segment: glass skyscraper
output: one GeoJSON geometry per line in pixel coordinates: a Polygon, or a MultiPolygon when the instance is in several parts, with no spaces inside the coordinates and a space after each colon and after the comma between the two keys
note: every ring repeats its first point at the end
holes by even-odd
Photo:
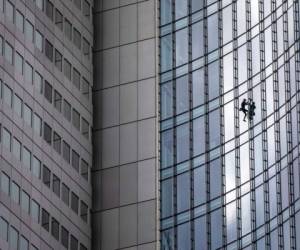
{"type": "Polygon", "coordinates": [[[161,249],[300,249],[300,210],[299,169],[299,82],[300,78],[299,49],[299,1],[265,0],[224,0],[220,1],[208,0],[160,0],[160,7],[160,147],[160,215],[161,249]],[[253,120],[243,120],[244,115],[240,110],[243,99],[255,101],[256,108],[253,120]]]}

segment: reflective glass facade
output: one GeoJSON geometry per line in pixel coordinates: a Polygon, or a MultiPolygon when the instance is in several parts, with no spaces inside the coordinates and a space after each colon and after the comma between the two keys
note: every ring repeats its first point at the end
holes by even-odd
{"type": "Polygon", "coordinates": [[[264,0],[160,0],[160,145],[161,249],[300,249],[300,210],[299,169],[299,107],[300,90],[299,31],[299,1],[264,0]],[[257,104],[253,121],[243,121],[243,113],[239,111],[242,100],[250,98],[257,104]]]}

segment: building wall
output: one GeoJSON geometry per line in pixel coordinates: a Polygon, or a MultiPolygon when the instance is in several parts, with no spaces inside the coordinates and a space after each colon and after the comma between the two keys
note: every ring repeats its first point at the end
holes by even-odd
{"type": "Polygon", "coordinates": [[[90,170],[92,163],[92,149],[91,130],[93,119],[91,92],[93,76],[92,57],[93,35],[92,12],[93,1],[32,0],[0,0],[0,82],[1,86],[0,111],[1,134],[0,151],[0,249],[65,249],[64,245],[71,249],[91,249],[91,239],[90,212],[91,206],[91,181],[90,170]],[[75,5],[81,2],[81,8],[75,5]]]}
{"type": "Polygon", "coordinates": [[[299,147],[299,58],[299,3],[295,1],[262,1],[252,0],[224,1],[160,0],[160,7],[160,61],[161,161],[161,239],[162,249],[249,249],[255,247],[259,249],[299,249],[299,217],[299,147]],[[250,98],[257,104],[253,121],[243,121],[243,115],[239,108],[244,98],[250,98]]]}
{"type": "Polygon", "coordinates": [[[93,183],[93,249],[155,249],[156,245],[158,225],[157,215],[158,211],[157,200],[157,116],[156,63],[156,44],[156,1],[152,0],[146,1],[128,0],[104,0],[95,2],[94,22],[95,28],[94,68],[95,78],[93,91],[94,107],[94,150],[93,183]]]}

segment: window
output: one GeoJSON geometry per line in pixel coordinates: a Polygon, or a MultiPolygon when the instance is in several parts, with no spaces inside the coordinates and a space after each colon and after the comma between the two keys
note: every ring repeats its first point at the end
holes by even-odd
{"type": "Polygon", "coordinates": [[[61,154],[61,138],[55,131],[53,134],[53,147],[57,153],[61,154]]]}
{"type": "Polygon", "coordinates": [[[72,166],[78,173],[79,171],[79,154],[77,154],[73,149],[72,152],[72,166]]]}
{"type": "Polygon", "coordinates": [[[31,152],[25,147],[23,147],[23,156],[22,154],[23,165],[29,169],[30,169],[31,165],[31,152]]]}
{"type": "Polygon", "coordinates": [[[55,65],[61,72],[62,70],[62,55],[59,51],[55,49],[55,65]]]}
{"type": "Polygon", "coordinates": [[[33,157],[33,161],[32,170],[34,175],[38,178],[42,177],[41,176],[41,161],[37,158],[36,157],[36,156],[33,157]]]}
{"type": "Polygon", "coordinates": [[[2,192],[6,194],[7,195],[11,194],[10,193],[10,180],[9,176],[8,176],[4,173],[2,171],[1,178],[1,188],[2,192]]]}
{"type": "Polygon", "coordinates": [[[85,160],[81,159],[81,175],[84,179],[88,181],[88,164],[85,160]]]}
{"type": "Polygon", "coordinates": [[[49,232],[49,228],[50,216],[48,212],[44,209],[42,209],[42,220],[41,224],[44,229],[49,232]]]}
{"type": "Polygon", "coordinates": [[[88,57],[89,59],[90,57],[90,45],[88,41],[84,38],[83,39],[83,51],[84,55],[88,57]]]}
{"type": "Polygon", "coordinates": [[[24,17],[19,10],[16,10],[16,26],[23,34],[24,32],[24,17]]]}
{"type": "Polygon", "coordinates": [[[71,209],[77,214],[78,214],[79,200],[78,196],[72,192],[71,195],[71,209]]]}
{"type": "Polygon", "coordinates": [[[81,200],[80,215],[81,219],[85,221],[86,223],[88,220],[88,208],[87,204],[86,204],[82,201],[81,200]]]}
{"type": "Polygon", "coordinates": [[[62,104],[62,97],[59,93],[59,92],[55,90],[54,93],[54,105],[56,109],[60,112],[61,112],[62,104]]]}
{"type": "Polygon", "coordinates": [[[52,217],[51,230],[52,235],[55,239],[59,241],[59,223],[56,219],[52,217]]]}
{"type": "Polygon", "coordinates": [[[74,2],[75,6],[79,8],[80,10],[81,8],[81,0],[74,0],[74,2]]]}
{"type": "Polygon", "coordinates": [[[53,62],[53,47],[52,43],[50,43],[46,38],[45,41],[45,53],[47,58],[52,62],[53,62]]]}
{"type": "Polygon", "coordinates": [[[67,38],[71,41],[72,39],[72,26],[70,21],[67,21],[69,20],[65,18],[65,34],[67,38]]]}
{"type": "Polygon", "coordinates": [[[57,176],[53,174],[52,185],[53,192],[59,197],[60,197],[60,180],[57,176]]]}
{"type": "Polygon", "coordinates": [[[69,233],[62,225],[61,228],[61,242],[63,246],[67,249],[69,248],[69,233]]]}
{"type": "Polygon", "coordinates": [[[25,79],[28,83],[33,84],[33,68],[26,60],[25,67],[25,79]]]}
{"type": "Polygon", "coordinates": [[[5,103],[10,107],[12,107],[12,91],[8,86],[4,84],[3,91],[3,95],[4,103],[5,103]]]}
{"type": "Polygon", "coordinates": [[[38,31],[36,29],[35,34],[35,44],[38,49],[42,52],[43,50],[43,38],[42,34],[38,31]]]}
{"type": "Polygon", "coordinates": [[[78,128],[76,129],[80,130],[80,116],[79,112],[78,112],[74,109],[73,108],[72,117],[72,122],[75,128],[78,128]]]}
{"type": "Polygon", "coordinates": [[[12,226],[11,225],[10,230],[9,241],[10,249],[18,249],[19,241],[18,243],[19,239],[19,232],[12,226]]]}
{"type": "Polygon", "coordinates": [[[3,55],[3,38],[4,37],[0,36],[0,55],[3,55]]]}
{"type": "Polygon", "coordinates": [[[50,188],[51,180],[50,181],[51,177],[51,173],[48,167],[44,165],[43,166],[43,183],[49,188],[50,188]]]}
{"type": "Polygon", "coordinates": [[[44,95],[47,101],[51,103],[52,103],[52,86],[49,82],[45,80],[44,91],[44,95]]]}
{"type": "Polygon", "coordinates": [[[32,125],[32,111],[30,107],[26,104],[24,104],[24,120],[27,125],[31,127],[32,125]]]}
{"type": "Polygon", "coordinates": [[[6,17],[9,21],[14,22],[14,6],[10,1],[6,1],[5,9],[6,17]]]}
{"type": "Polygon", "coordinates": [[[67,144],[64,140],[63,142],[63,156],[64,160],[68,162],[69,164],[70,162],[70,148],[69,144],[67,144]]]}
{"type": "Polygon", "coordinates": [[[5,44],[5,58],[12,66],[13,64],[13,48],[7,41],[5,44]]]}
{"type": "Polygon", "coordinates": [[[34,42],[34,28],[32,24],[26,19],[25,26],[25,35],[26,39],[27,39],[32,42],[34,42]]]}
{"type": "Polygon", "coordinates": [[[8,240],[8,223],[4,218],[0,217],[0,238],[1,238],[5,241],[7,242],[8,240]]]}
{"type": "Polygon", "coordinates": [[[89,123],[83,118],[82,117],[81,124],[81,129],[82,135],[88,139],[89,139],[89,123]]]}
{"type": "Polygon", "coordinates": [[[36,6],[41,10],[45,9],[44,8],[44,2],[43,1],[45,0],[35,0],[36,6]]]}
{"type": "Polygon", "coordinates": [[[37,133],[40,135],[41,135],[42,129],[42,121],[40,117],[36,114],[34,113],[33,121],[34,129],[36,132],[37,133]]]}
{"type": "Polygon", "coordinates": [[[43,91],[43,80],[41,74],[39,74],[36,70],[35,73],[35,83],[34,81],[35,86],[39,93],[42,93],[43,91]]]}
{"type": "Polygon", "coordinates": [[[4,12],[4,0],[0,0],[0,12],[4,12]]]}
{"type": "Polygon", "coordinates": [[[73,28],[73,42],[78,49],[81,49],[81,35],[79,31],[75,28],[73,28]]]}
{"type": "Polygon", "coordinates": [[[48,0],[46,0],[46,14],[51,20],[52,22],[53,20],[53,10],[54,8],[52,3],[48,0]]]}
{"type": "Polygon", "coordinates": [[[12,200],[18,204],[20,203],[20,187],[14,182],[12,182],[11,191],[11,196],[12,200]]]}
{"type": "Polygon", "coordinates": [[[4,147],[6,147],[10,152],[11,148],[11,133],[7,130],[4,128],[3,131],[3,143],[4,147]]]}
{"type": "Polygon", "coordinates": [[[15,58],[15,67],[18,72],[23,75],[23,57],[17,52],[16,51],[15,58]]]}
{"type": "Polygon", "coordinates": [[[55,23],[57,27],[61,30],[63,30],[63,16],[59,10],[57,9],[56,8],[55,15],[55,23]]]}
{"type": "Polygon", "coordinates": [[[68,206],[69,206],[69,194],[70,190],[63,182],[62,184],[62,199],[64,203],[68,206]]]}
{"type": "Polygon", "coordinates": [[[87,249],[84,245],[80,244],[80,250],[87,250],[87,249]]]}
{"type": "Polygon", "coordinates": [[[21,236],[20,245],[20,250],[29,250],[29,241],[23,236],[21,236]]]}
{"type": "Polygon", "coordinates": [[[38,223],[39,223],[40,213],[40,205],[34,200],[32,200],[31,205],[31,217],[38,223]]]}
{"type": "Polygon", "coordinates": [[[90,5],[88,1],[84,0],[83,1],[83,15],[87,17],[88,18],[90,18],[90,5]]]}
{"type": "Polygon", "coordinates": [[[64,59],[64,74],[70,81],[71,79],[71,66],[70,62],[66,59],[64,59]]]}
{"type": "Polygon", "coordinates": [[[64,101],[64,117],[69,121],[71,121],[71,106],[65,99],[64,101]]]}
{"type": "Polygon", "coordinates": [[[13,138],[13,154],[16,158],[17,159],[20,161],[21,159],[21,143],[15,138],[13,138]]]}
{"type": "Polygon", "coordinates": [[[26,212],[29,214],[30,214],[30,198],[28,194],[23,190],[22,189],[21,202],[21,208],[26,212]]]}
{"type": "Polygon", "coordinates": [[[20,117],[22,117],[22,100],[16,95],[14,95],[14,112],[20,117]]]}
{"type": "Polygon", "coordinates": [[[89,82],[84,78],[83,77],[82,86],[82,93],[88,100],[89,98],[89,82]]]}
{"type": "Polygon", "coordinates": [[[31,245],[31,249],[29,250],[40,250],[38,248],[33,245],[31,245]]]}
{"type": "Polygon", "coordinates": [[[73,66],[73,76],[72,81],[75,86],[79,89],[80,89],[80,75],[79,71],[77,71],[73,66]]]}
{"type": "Polygon", "coordinates": [[[51,145],[52,141],[52,130],[50,126],[46,123],[44,121],[44,139],[47,143],[51,145]]]}
{"type": "Polygon", "coordinates": [[[78,250],[78,241],[72,234],[71,237],[70,250],[78,250]]]}

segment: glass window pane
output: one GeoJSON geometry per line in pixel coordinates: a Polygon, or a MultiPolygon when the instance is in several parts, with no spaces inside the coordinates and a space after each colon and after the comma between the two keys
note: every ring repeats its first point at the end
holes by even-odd
{"type": "Polygon", "coordinates": [[[164,72],[171,69],[172,67],[172,59],[173,47],[172,43],[173,43],[172,39],[172,35],[169,35],[165,36],[160,39],[161,41],[161,72],[164,72]]]}
{"type": "Polygon", "coordinates": [[[8,86],[4,84],[3,87],[4,85],[3,90],[3,98],[5,103],[10,107],[12,107],[12,91],[8,86]]]}
{"type": "Polygon", "coordinates": [[[34,42],[34,28],[32,24],[27,20],[26,19],[25,26],[25,35],[26,39],[27,39],[32,42],[34,42]]]}
{"type": "Polygon", "coordinates": [[[81,219],[85,221],[86,223],[88,220],[88,208],[87,204],[86,204],[82,201],[81,200],[80,215],[81,219]]]}
{"type": "Polygon", "coordinates": [[[78,214],[79,203],[79,199],[77,195],[72,192],[71,199],[71,207],[73,211],[77,214],[78,214]]]}
{"type": "Polygon", "coordinates": [[[177,163],[187,160],[189,158],[190,148],[190,142],[189,133],[190,129],[189,127],[189,123],[182,125],[177,127],[176,132],[177,156],[176,155],[177,163]]]}
{"type": "Polygon", "coordinates": [[[46,0],[46,14],[53,22],[53,10],[54,8],[52,3],[48,0],[46,0]]]}
{"type": "Polygon", "coordinates": [[[80,75],[79,71],[77,71],[73,66],[73,76],[72,81],[75,86],[79,89],[80,89],[80,75]]]}
{"type": "Polygon", "coordinates": [[[178,19],[183,17],[187,15],[188,8],[188,4],[187,2],[189,1],[185,0],[175,0],[175,18],[178,19]]]}
{"type": "Polygon", "coordinates": [[[89,139],[89,124],[83,117],[81,120],[81,131],[84,137],[88,139],[89,139]]]}
{"type": "Polygon", "coordinates": [[[178,226],[178,230],[177,241],[178,249],[191,249],[191,240],[190,231],[191,233],[190,223],[188,222],[189,223],[182,224],[178,226]]]}
{"type": "Polygon", "coordinates": [[[28,83],[33,84],[33,68],[26,60],[25,67],[25,79],[28,83]]]}
{"type": "Polygon", "coordinates": [[[28,105],[24,104],[24,120],[27,125],[31,127],[32,125],[32,111],[30,107],[28,105]]]}
{"type": "Polygon", "coordinates": [[[29,241],[23,236],[21,236],[20,245],[20,250],[29,250],[29,241]]]}
{"type": "Polygon", "coordinates": [[[207,22],[208,29],[207,27],[208,34],[208,38],[207,36],[208,42],[208,52],[210,52],[218,48],[218,15],[216,14],[213,15],[208,17],[207,22]]]}
{"type": "Polygon", "coordinates": [[[51,145],[52,141],[52,129],[48,124],[44,122],[44,139],[47,143],[51,145]]]}
{"type": "Polygon", "coordinates": [[[186,210],[190,208],[190,189],[191,191],[190,182],[190,175],[189,173],[185,173],[178,176],[177,177],[177,213],[179,213],[186,210]]]}
{"type": "Polygon", "coordinates": [[[51,84],[47,81],[45,79],[44,94],[44,95],[47,101],[51,103],[52,103],[52,93],[53,89],[51,84]]]}
{"type": "Polygon", "coordinates": [[[64,74],[70,81],[71,79],[71,66],[70,62],[66,59],[64,59],[64,74]]]}
{"type": "Polygon", "coordinates": [[[36,6],[41,10],[43,10],[44,3],[42,2],[45,0],[35,0],[36,6]]]}
{"type": "Polygon", "coordinates": [[[22,100],[16,95],[14,95],[14,112],[20,117],[22,117],[22,100]]]}
{"type": "Polygon", "coordinates": [[[34,156],[33,158],[33,162],[32,169],[34,175],[38,178],[42,177],[41,176],[41,161],[34,156]]]}
{"type": "Polygon", "coordinates": [[[59,223],[56,219],[52,217],[51,228],[51,233],[53,237],[57,240],[59,240],[59,223]]]}
{"type": "Polygon", "coordinates": [[[59,10],[57,9],[56,8],[55,15],[55,23],[57,27],[61,30],[63,30],[63,16],[59,10]]]}
{"type": "Polygon", "coordinates": [[[90,45],[88,41],[84,38],[83,39],[83,54],[89,58],[90,58],[90,45]]]}
{"type": "Polygon", "coordinates": [[[12,182],[11,191],[11,196],[12,200],[18,204],[20,203],[20,187],[14,182],[12,182]]]}
{"type": "Polygon", "coordinates": [[[160,8],[161,20],[161,25],[163,25],[171,22],[172,18],[172,1],[170,0],[161,0],[160,3],[160,8]]]}
{"type": "Polygon", "coordinates": [[[17,52],[16,51],[15,58],[15,67],[18,72],[23,75],[23,57],[17,52]]]}
{"type": "Polygon", "coordinates": [[[165,168],[172,165],[173,163],[174,157],[173,153],[174,149],[173,141],[174,139],[173,130],[166,130],[168,131],[164,131],[161,135],[161,141],[162,139],[161,145],[162,149],[161,150],[161,160],[162,168],[165,168]]]}
{"type": "Polygon", "coordinates": [[[4,128],[3,131],[3,144],[10,152],[11,148],[11,133],[7,130],[4,128]]]}
{"type": "MultiPolygon", "coordinates": [[[[203,25],[203,21],[201,21],[194,24],[193,23],[192,30],[192,58],[193,60],[202,56],[203,56],[204,52],[204,42],[203,25]]],[[[199,2],[201,2],[200,0],[199,2]]]]}
{"type": "Polygon", "coordinates": [[[38,223],[39,223],[40,213],[40,207],[38,203],[34,200],[32,200],[31,205],[31,215],[34,220],[38,223]]]}
{"type": "Polygon", "coordinates": [[[75,28],[73,30],[73,42],[78,49],[81,49],[81,35],[79,31],[75,28]]]}
{"type": "Polygon", "coordinates": [[[69,233],[62,225],[61,227],[61,242],[63,246],[67,249],[68,249],[69,245],[69,233]]]}
{"type": "Polygon", "coordinates": [[[7,20],[12,21],[10,22],[14,22],[14,5],[8,0],[7,0],[5,6],[5,12],[7,20]]]}
{"type": "Polygon", "coordinates": [[[38,49],[42,52],[43,50],[43,38],[42,34],[38,31],[36,29],[35,34],[35,44],[38,49]]]}
{"type": "Polygon", "coordinates": [[[78,250],[78,241],[72,234],[71,237],[70,250],[78,250]]]}
{"type": "Polygon", "coordinates": [[[11,194],[10,193],[10,180],[9,176],[6,175],[6,174],[2,172],[1,175],[1,188],[2,192],[6,194],[7,195],[11,194]]]}
{"type": "Polygon", "coordinates": [[[64,101],[64,117],[69,121],[71,121],[71,106],[65,99],[64,101]]]}
{"type": "Polygon", "coordinates": [[[23,165],[29,169],[31,168],[31,152],[25,147],[23,147],[22,158],[23,161],[23,165]]]}
{"type": "Polygon", "coordinates": [[[56,109],[60,112],[61,112],[62,104],[62,97],[59,93],[59,92],[55,90],[54,93],[54,105],[56,109]]]}
{"type": "Polygon", "coordinates": [[[173,82],[171,81],[166,83],[165,82],[162,86],[161,84],[161,119],[163,120],[173,115],[173,82]]]}
{"type": "Polygon", "coordinates": [[[181,77],[176,80],[176,113],[179,114],[188,111],[189,107],[189,85],[188,76],[186,75],[182,77],[181,77]]]}
{"type": "Polygon", "coordinates": [[[176,34],[176,66],[179,66],[183,64],[187,63],[188,59],[188,30],[186,27],[185,29],[177,31],[176,34]]]}
{"type": "Polygon", "coordinates": [[[57,176],[53,174],[53,177],[52,182],[53,180],[52,188],[54,193],[59,197],[60,197],[60,180],[57,176]]]}
{"type": "Polygon", "coordinates": [[[78,173],[79,171],[79,154],[77,154],[73,149],[72,152],[72,166],[78,173]]]}
{"type": "Polygon", "coordinates": [[[21,143],[15,138],[13,138],[13,154],[16,158],[17,159],[20,161],[21,159],[21,143]]]}
{"type": "Polygon", "coordinates": [[[5,44],[5,58],[12,66],[13,64],[13,48],[7,41],[5,44]]]}
{"type": "Polygon", "coordinates": [[[4,218],[0,217],[0,236],[3,240],[7,242],[8,240],[8,223],[4,218]]]}
{"type": "Polygon", "coordinates": [[[72,26],[70,21],[67,21],[69,20],[65,18],[65,33],[66,37],[70,40],[72,40],[72,26]]]}
{"type": "Polygon", "coordinates": [[[41,93],[43,92],[43,80],[41,75],[36,71],[35,72],[35,83],[34,83],[36,88],[40,94],[41,93]]]}
{"type": "Polygon", "coordinates": [[[70,148],[69,144],[64,141],[63,142],[63,156],[64,160],[68,162],[69,164],[70,162],[70,148]]]}
{"type": "Polygon", "coordinates": [[[18,249],[19,241],[19,233],[15,228],[11,226],[10,229],[9,242],[10,248],[16,250],[18,249]]]}
{"type": "Polygon", "coordinates": [[[81,0],[74,0],[74,3],[77,8],[81,9],[81,0]]]}
{"type": "Polygon", "coordinates": [[[48,59],[52,62],[53,62],[53,47],[52,43],[50,43],[46,38],[45,41],[45,54],[48,59]]]}
{"type": "Polygon", "coordinates": [[[58,71],[62,71],[62,55],[59,51],[55,49],[55,66],[60,70],[58,71]]]}
{"type": "Polygon", "coordinates": [[[173,213],[173,198],[174,200],[173,193],[173,179],[169,179],[162,181],[161,188],[161,198],[164,202],[160,205],[162,205],[161,210],[161,217],[164,218],[171,216],[173,213]]]}
{"type": "Polygon", "coordinates": [[[83,0],[82,5],[83,3],[83,15],[84,15],[89,18],[90,16],[90,3],[88,1],[84,0],[83,0]]]}
{"type": "Polygon", "coordinates": [[[87,182],[88,180],[88,173],[89,169],[88,168],[88,164],[85,160],[81,159],[81,175],[87,182]]]}
{"type": "Polygon", "coordinates": [[[51,173],[49,169],[44,165],[43,166],[43,179],[42,179],[44,184],[48,187],[50,188],[51,180],[51,173]]]}
{"type": "Polygon", "coordinates": [[[42,219],[41,224],[43,228],[47,231],[49,231],[50,216],[48,212],[44,209],[42,209],[42,219]]]}
{"type": "Polygon", "coordinates": [[[72,117],[72,122],[75,128],[79,130],[80,130],[80,116],[79,112],[78,112],[74,109],[73,108],[72,117]]]}
{"type": "Polygon", "coordinates": [[[28,194],[23,190],[22,189],[21,202],[21,207],[25,212],[29,214],[30,212],[30,198],[28,194]]]}
{"type": "Polygon", "coordinates": [[[55,131],[53,134],[53,147],[57,153],[61,154],[61,138],[55,131]]]}
{"type": "Polygon", "coordinates": [[[70,190],[63,182],[62,187],[62,199],[67,206],[69,206],[69,194],[70,190]]]}
{"type": "Polygon", "coordinates": [[[86,99],[89,99],[90,87],[89,88],[90,84],[83,76],[82,81],[81,91],[83,95],[86,99]]]}

